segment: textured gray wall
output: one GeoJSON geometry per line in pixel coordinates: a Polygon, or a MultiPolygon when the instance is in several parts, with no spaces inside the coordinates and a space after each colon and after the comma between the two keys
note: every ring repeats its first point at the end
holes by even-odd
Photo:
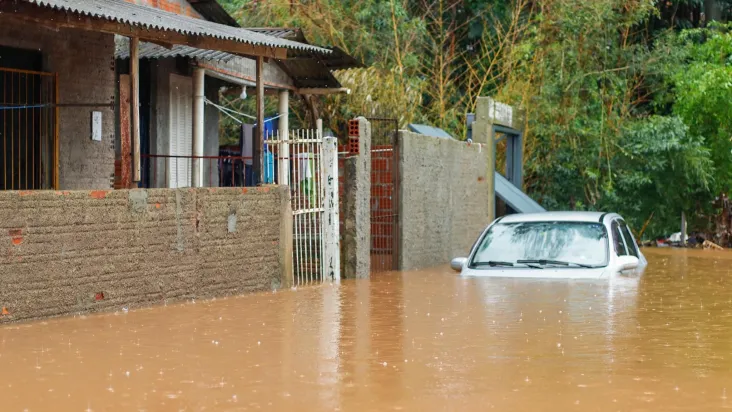
{"type": "MultiPolygon", "coordinates": [[[[44,59],[44,71],[58,73],[59,101],[64,104],[114,103],[115,93],[114,50],[114,36],[109,34],[67,29],[51,30],[38,25],[34,26],[6,18],[0,25],[0,45],[41,51],[44,59]]],[[[113,186],[114,172],[114,110],[110,107],[61,107],[60,111],[59,132],[60,155],[59,164],[59,183],[61,189],[108,189],[113,186]],[[91,140],[91,111],[102,111],[102,142],[91,140]]]]}
{"type": "Polygon", "coordinates": [[[371,184],[371,124],[361,116],[358,120],[359,128],[359,155],[346,159],[344,176],[343,247],[343,278],[368,278],[370,274],[371,222],[370,214],[371,184]]]}
{"type": "Polygon", "coordinates": [[[255,189],[152,189],[148,190],[0,192],[0,305],[11,313],[0,317],[0,323],[19,320],[150,305],[194,298],[203,298],[272,290],[290,281],[282,275],[292,251],[287,248],[282,222],[291,220],[287,187],[263,187],[255,189]],[[103,299],[96,298],[102,292],[103,299]]]}
{"type": "Polygon", "coordinates": [[[488,201],[486,179],[486,164],[485,150],[476,144],[470,145],[463,142],[445,140],[400,130],[400,208],[399,212],[401,231],[400,244],[401,248],[400,267],[405,270],[448,264],[453,257],[463,256],[467,253],[479,234],[488,224],[488,201]]]}

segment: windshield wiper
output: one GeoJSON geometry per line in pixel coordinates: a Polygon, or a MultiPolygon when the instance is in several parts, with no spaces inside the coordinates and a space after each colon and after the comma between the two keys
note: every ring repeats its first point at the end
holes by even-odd
{"type": "Polygon", "coordinates": [[[484,262],[473,262],[472,266],[478,267],[483,266],[489,266],[493,267],[498,266],[506,266],[510,267],[514,266],[514,263],[505,261],[486,261],[484,262]]]}
{"type": "Polygon", "coordinates": [[[573,265],[584,268],[592,268],[593,266],[585,264],[573,262],[563,261],[558,260],[536,259],[531,259],[529,260],[517,260],[517,263],[527,264],[554,265],[568,266],[573,265]]]}

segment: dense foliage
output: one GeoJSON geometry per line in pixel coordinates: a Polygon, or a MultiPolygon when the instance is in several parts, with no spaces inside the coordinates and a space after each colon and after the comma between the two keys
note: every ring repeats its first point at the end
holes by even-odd
{"type": "Polygon", "coordinates": [[[465,114],[473,111],[477,96],[490,96],[525,109],[525,189],[548,209],[613,210],[625,215],[636,230],[647,224],[646,237],[677,230],[681,211],[692,217],[696,229],[709,231],[714,198],[732,187],[732,26],[708,21],[710,17],[723,21],[730,12],[729,0],[597,0],[581,2],[564,0],[228,0],[222,2],[244,26],[302,27],[311,42],[338,46],[365,62],[370,68],[339,73],[340,82],[354,91],[351,95],[325,98],[320,109],[330,128],[339,132],[347,119],[361,114],[397,117],[402,125],[416,121],[434,124],[463,139],[465,132],[465,114]]]}

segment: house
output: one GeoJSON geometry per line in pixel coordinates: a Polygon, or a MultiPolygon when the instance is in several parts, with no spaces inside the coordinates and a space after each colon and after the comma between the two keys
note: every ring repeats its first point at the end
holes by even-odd
{"type": "MultiPolygon", "coordinates": [[[[239,28],[214,0],[0,0],[0,249],[0,323],[11,321],[277,289],[293,283],[294,232],[308,227],[313,245],[317,242],[313,225],[292,223],[320,221],[326,207],[321,204],[298,213],[292,210],[293,193],[288,187],[210,188],[221,184],[207,169],[218,167],[218,91],[221,86],[242,88],[258,103],[251,124],[265,125],[264,99],[275,95],[279,102],[278,126],[287,130],[289,96],[301,95],[308,99],[324,93],[343,92],[330,70],[357,64],[341,51],[308,45],[296,30],[239,28]]],[[[259,126],[253,138],[252,166],[260,175],[265,129],[259,126]]],[[[325,260],[311,250],[304,260],[320,268],[325,260]]],[[[335,144],[331,138],[330,157],[336,157],[335,144]]]]}
{"type": "MultiPolygon", "coordinates": [[[[219,118],[227,115],[248,124],[256,123],[253,118],[244,119],[219,106],[220,89],[244,89],[244,96],[253,96],[256,91],[256,59],[213,50],[205,50],[183,45],[176,45],[170,48],[143,41],[140,45],[140,71],[141,99],[140,103],[142,168],[141,187],[183,187],[193,185],[192,167],[197,156],[201,156],[201,186],[235,185],[237,181],[229,178],[229,169],[243,170],[244,162],[247,168],[253,163],[251,153],[223,156],[219,156],[219,118]],[[192,118],[190,114],[194,105],[195,84],[203,86],[200,93],[204,98],[203,134],[201,151],[194,154],[192,118]],[[195,82],[196,75],[205,77],[202,83],[195,82]]],[[[291,95],[299,96],[313,107],[312,99],[319,95],[346,92],[331,72],[360,66],[359,62],[336,47],[329,54],[308,50],[298,50],[286,60],[271,59],[263,64],[263,80],[266,98],[270,96],[278,99],[279,112],[264,119],[267,130],[288,130],[289,100],[291,95]]],[[[127,38],[118,36],[116,42],[117,74],[122,93],[127,89],[129,49],[127,38]]],[[[296,29],[257,29],[247,30],[308,44],[301,31],[296,29]]],[[[124,167],[117,167],[118,186],[129,187],[129,178],[122,178],[124,167]]],[[[129,147],[126,142],[116,145],[123,148],[129,147]]],[[[313,128],[317,115],[312,113],[313,128]]],[[[118,164],[124,159],[118,154],[118,164]]]]}
{"type": "Polygon", "coordinates": [[[343,91],[330,71],[358,66],[357,62],[338,49],[326,49],[307,44],[298,29],[241,29],[215,0],[135,0],[93,0],[70,2],[59,0],[2,0],[0,4],[0,138],[2,171],[0,190],[71,189],[107,189],[113,187],[132,187],[134,181],[145,187],[217,186],[217,159],[202,156],[218,157],[218,89],[223,86],[246,87],[251,98],[258,98],[258,84],[262,87],[260,98],[273,93],[281,100],[278,127],[287,129],[288,97],[293,94],[309,96],[343,91]],[[129,63],[133,43],[138,58],[129,63]],[[133,65],[138,73],[131,77],[133,65]]]}

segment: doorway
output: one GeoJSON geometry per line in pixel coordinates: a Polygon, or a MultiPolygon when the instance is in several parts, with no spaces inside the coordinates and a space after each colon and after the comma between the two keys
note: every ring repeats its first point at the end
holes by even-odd
{"type": "Polygon", "coordinates": [[[33,190],[57,188],[58,141],[57,136],[57,85],[55,73],[42,72],[42,53],[39,51],[0,46],[0,190],[33,190]]]}

